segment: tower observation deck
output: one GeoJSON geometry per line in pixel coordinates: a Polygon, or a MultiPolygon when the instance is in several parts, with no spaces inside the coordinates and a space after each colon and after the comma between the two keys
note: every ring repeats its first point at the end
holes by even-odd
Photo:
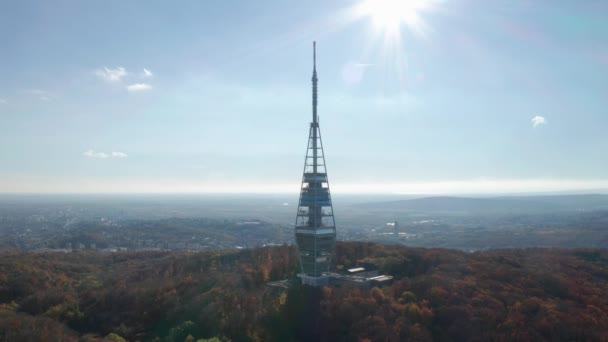
{"type": "Polygon", "coordinates": [[[317,84],[318,80],[316,69],[316,42],[313,42],[312,106],[312,121],[310,125],[308,143],[305,160],[300,195],[295,224],[295,235],[301,269],[299,276],[304,284],[318,286],[326,284],[328,278],[326,274],[329,270],[334,250],[336,231],[323,147],[317,112],[317,84]]]}

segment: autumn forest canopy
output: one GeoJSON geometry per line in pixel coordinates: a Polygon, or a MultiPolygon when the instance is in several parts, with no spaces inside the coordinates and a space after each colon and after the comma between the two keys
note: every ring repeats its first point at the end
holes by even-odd
{"type": "Polygon", "coordinates": [[[365,288],[351,286],[312,288],[295,285],[288,289],[273,288],[266,285],[270,281],[295,277],[297,261],[295,248],[288,245],[240,250],[193,253],[181,252],[142,252],[104,253],[85,251],[63,254],[37,254],[8,249],[3,250],[0,260],[0,339],[5,341],[56,340],[73,341],[88,340],[194,341],[198,340],[265,341],[313,340],[330,341],[395,341],[408,339],[417,341],[518,340],[598,340],[608,335],[608,252],[604,249],[508,249],[469,253],[454,250],[413,248],[358,242],[338,242],[337,247],[336,268],[347,267],[362,261],[376,263],[381,271],[395,276],[395,280],[390,286],[365,288]]]}

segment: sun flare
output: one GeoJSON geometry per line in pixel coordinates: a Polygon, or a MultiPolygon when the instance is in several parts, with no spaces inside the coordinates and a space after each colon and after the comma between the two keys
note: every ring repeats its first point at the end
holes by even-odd
{"type": "Polygon", "coordinates": [[[345,23],[363,22],[371,27],[370,33],[362,40],[362,55],[360,59],[364,61],[373,60],[376,56],[380,58],[375,69],[385,73],[388,78],[392,79],[396,77],[402,85],[417,77],[411,72],[407,75],[406,41],[412,38],[428,39],[431,31],[425,20],[426,15],[440,9],[443,0],[359,0],[344,12],[345,23]]]}
{"type": "Polygon", "coordinates": [[[431,0],[365,0],[356,6],[355,12],[357,17],[370,17],[375,28],[383,33],[393,35],[398,34],[403,25],[414,33],[424,35],[426,28],[424,21],[421,16],[421,13],[429,8],[431,4],[431,0]]]}

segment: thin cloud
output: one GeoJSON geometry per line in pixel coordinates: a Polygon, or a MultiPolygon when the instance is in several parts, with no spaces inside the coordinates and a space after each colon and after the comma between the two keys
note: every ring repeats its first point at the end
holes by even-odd
{"type": "Polygon", "coordinates": [[[128,73],[126,69],[122,67],[118,67],[114,69],[106,67],[103,67],[103,69],[99,69],[95,71],[95,74],[100,78],[106,81],[114,82],[118,82],[122,80],[128,73]]]}
{"type": "Polygon", "coordinates": [[[126,87],[126,89],[130,92],[142,91],[151,89],[153,87],[149,84],[145,83],[134,83],[136,84],[132,84],[126,87]]]}
{"type": "Polygon", "coordinates": [[[25,92],[36,95],[44,95],[48,93],[44,90],[40,89],[26,89],[25,92]]]}
{"type": "Polygon", "coordinates": [[[143,68],[143,75],[141,76],[146,77],[153,77],[154,75],[151,71],[145,68],[143,68]]]}
{"type": "Polygon", "coordinates": [[[49,98],[49,94],[46,90],[33,88],[31,89],[26,89],[24,92],[38,97],[39,100],[43,101],[47,101],[51,98],[49,98]]]}
{"type": "Polygon", "coordinates": [[[81,154],[86,157],[93,158],[107,159],[108,158],[125,158],[129,156],[126,153],[122,152],[112,152],[108,153],[102,152],[95,152],[95,151],[91,149],[86,151],[81,154]]]}
{"type": "Polygon", "coordinates": [[[7,100],[2,98],[0,98],[0,104],[6,104],[7,102],[7,100]]]}
{"type": "Polygon", "coordinates": [[[547,123],[547,121],[545,117],[536,115],[530,120],[534,128],[535,126],[535,128],[539,126],[546,125],[547,123]]]}

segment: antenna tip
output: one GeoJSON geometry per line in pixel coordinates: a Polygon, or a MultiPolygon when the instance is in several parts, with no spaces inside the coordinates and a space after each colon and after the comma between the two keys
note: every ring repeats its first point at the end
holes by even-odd
{"type": "Polygon", "coordinates": [[[316,41],[313,41],[313,66],[316,70],[316,41]]]}

